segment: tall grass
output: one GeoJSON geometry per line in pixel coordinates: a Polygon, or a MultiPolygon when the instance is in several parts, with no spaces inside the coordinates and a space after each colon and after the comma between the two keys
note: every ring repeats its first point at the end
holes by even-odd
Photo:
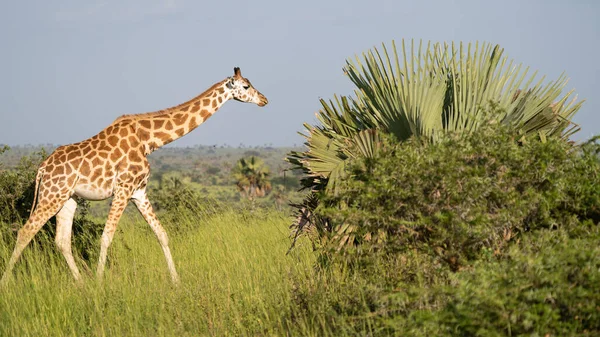
{"type": "MultiPolygon", "coordinates": [[[[308,317],[291,305],[295,284],[309,282],[314,272],[315,256],[308,245],[301,246],[288,255],[285,254],[289,246],[288,227],[291,219],[282,213],[271,210],[238,211],[229,209],[214,214],[207,218],[188,216],[178,222],[164,223],[170,235],[170,244],[181,279],[180,287],[172,286],[162,251],[152,232],[139,215],[127,213],[122,220],[109,251],[109,262],[103,283],[98,282],[90,270],[95,270],[96,256],[91,257],[91,266],[80,260],[78,264],[84,270],[85,280],[81,286],[74,282],[63,258],[52,245],[52,241],[42,237],[27,248],[15,269],[14,276],[4,289],[0,289],[0,336],[196,336],[203,335],[226,336],[263,335],[317,335],[327,333],[326,317],[308,317]]],[[[12,245],[2,245],[0,249],[0,266],[5,266],[12,249],[12,245]]]]}

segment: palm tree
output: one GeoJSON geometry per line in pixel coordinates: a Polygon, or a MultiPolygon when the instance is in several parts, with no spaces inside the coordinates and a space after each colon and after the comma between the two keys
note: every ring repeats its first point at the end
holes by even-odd
{"type": "MultiPolygon", "coordinates": [[[[499,45],[484,44],[427,43],[425,49],[421,40],[416,48],[413,40],[408,49],[403,39],[400,54],[393,40],[391,51],[383,44],[381,50],[375,48],[352,60],[348,60],[344,71],[356,86],[355,97],[337,96],[328,101],[321,99],[322,108],[317,114],[320,125],[304,124],[307,150],[290,152],[286,159],[295,168],[304,171],[303,186],[314,192],[320,191],[335,192],[337,181],[344,176],[344,169],[347,159],[355,157],[370,157],[377,151],[379,133],[393,134],[400,142],[411,137],[418,137],[424,141],[435,142],[443,132],[470,133],[491,120],[511,126],[520,137],[533,134],[543,141],[550,136],[567,138],[580,129],[571,119],[583,102],[575,103],[572,90],[561,98],[561,92],[568,80],[563,74],[556,81],[546,82],[544,77],[536,81],[536,72],[528,76],[529,69],[508,60],[499,45]]],[[[303,213],[317,202],[307,200],[301,208],[303,213]]]]}
{"type": "Polygon", "coordinates": [[[232,174],[236,182],[236,184],[241,195],[252,200],[257,197],[263,197],[271,191],[270,174],[269,168],[265,164],[262,159],[255,156],[251,156],[247,158],[242,158],[238,160],[235,166],[232,170],[232,174]]]}

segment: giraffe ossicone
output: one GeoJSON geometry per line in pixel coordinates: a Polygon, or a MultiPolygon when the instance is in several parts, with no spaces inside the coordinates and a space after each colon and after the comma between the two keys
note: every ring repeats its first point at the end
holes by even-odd
{"type": "Polygon", "coordinates": [[[29,219],[18,232],[16,244],[0,283],[5,283],[22,252],[34,236],[52,216],[56,215],[57,225],[55,243],[64,256],[75,280],[81,280],[81,275],[73,257],[71,248],[72,222],[77,204],[74,196],[90,200],[101,200],[113,197],[108,217],[101,239],[100,256],[97,268],[97,278],[102,279],[105,267],[108,248],[112,241],[119,220],[128,202],[132,200],[155,234],[163,250],[172,281],[177,284],[179,279],[169,247],[167,234],[155,214],[145,191],[150,173],[147,156],[156,149],[185,135],[203,123],[230,99],[256,104],[262,107],[268,103],[267,98],[254,88],[248,79],[242,77],[240,69],[236,67],[233,75],[215,84],[203,93],[184,103],[161,111],[121,116],[97,135],[77,143],[58,147],[40,166],[36,175],[34,200],[29,219]]]}

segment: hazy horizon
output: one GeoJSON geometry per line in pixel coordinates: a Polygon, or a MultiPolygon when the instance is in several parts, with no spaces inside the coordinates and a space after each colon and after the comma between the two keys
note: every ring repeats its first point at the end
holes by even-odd
{"type": "Polygon", "coordinates": [[[315,123],[320,99],[351,94],[354,88],[342,71],[346,60],[384,43],[412,39],[437,42],[488,42],[500,45],[508,57],[553,81],[564,71],[570,79],[563,93],[572,89],[585,103],[573,120],[583,128],[573,139],[582,140],[600,132],[598,90],[600,42],[600,3],[590,0],[571,1],[543,0],[491,2],[459,0],[455,1],[318,1],[312,0],[290,3],[274,1],[200,3],[187,0],[63,1],[58,3],[36,0],[24,2],[5,2],[0,5],[0,40],[4,49],[0,56],[0,144],[16,145],[67,144],[80,141],[95,135],[120,115],[155,111],[174,106],[195,96],[231,74],[235,65],[241,67],[243,73],[271,102],[264,108],[231,101],[195,131],[169,145],[176,147],[244,144],[250,147],[271,144],[275,147],[300,146],[304,140],[297,132],[304,132],[303,123],[315,123]]]}

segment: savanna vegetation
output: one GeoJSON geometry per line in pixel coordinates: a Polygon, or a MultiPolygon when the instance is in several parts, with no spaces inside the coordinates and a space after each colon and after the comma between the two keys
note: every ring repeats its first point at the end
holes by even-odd
{"type": "MultiPolygon", "coordinates": [[[[87,276],[82,286],[74,283],[61,254],[53,247],[53,224],[47,225],[25,252],[10,282],[0,292],[0,335],[111,335],[426,336],[594,336],[600,334],[600,206],[598,137],[577,144],[568,139],[579,127],[570,121],[581,105],[571,100],[572,91],[560,96],[566,80],[542,81],[505,57],[497,45],[429,44],[406,47],[403,41],[401,48],[383,46],[347,63],[346,72],[357,89],[354,95],[323,100],[317,125],[306,124],[306,149],[240,149],[224,148],[161,149],[151,156],[154,172],[149,194],[169,235],[174,256],[182,281],[180,287],[172,287],[160,247],[139,214],[127,210],[110,251],[105,283],[96,282],[93,274],[105,210],[103,204],[81,203],[74,227],[74,251],[87,276]]],[[[35,166],[46,153],[33,151],[22,157],[8,151],[2,154],[6,167],[0,169],[0,267],[9,259],[15,235],[13,223],[23,223],[30,209],[35,166]]]]}

